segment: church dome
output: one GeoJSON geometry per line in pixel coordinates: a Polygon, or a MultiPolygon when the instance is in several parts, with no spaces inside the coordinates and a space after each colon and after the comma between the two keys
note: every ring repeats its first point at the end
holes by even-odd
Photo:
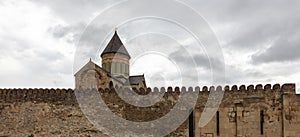
{"type": "Polygon", "coordinates": [[[102,58],[104,56],[102,55],[114,53],[118,53],[126,56],[130,59],[130,56],[128,52],[124,46],[121,40],[116,31],[115,31],[114,35],[104,50],[101,55],[102,58]]]}

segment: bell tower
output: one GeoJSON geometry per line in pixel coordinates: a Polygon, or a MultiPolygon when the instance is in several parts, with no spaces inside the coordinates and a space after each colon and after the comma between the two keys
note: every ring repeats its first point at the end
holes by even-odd
{"type": "Polygon", "coordinates": [[[116,30],[112,38],[104,50],[101,55],[102,61],[102,68],[103,68],[114,76],[123,76],[126,78],[130,77],[129,76],[129,61],[131,57],[130,56],[128,52],[124,46],[120,38],[117,33],[117,31],[116,30]]]}

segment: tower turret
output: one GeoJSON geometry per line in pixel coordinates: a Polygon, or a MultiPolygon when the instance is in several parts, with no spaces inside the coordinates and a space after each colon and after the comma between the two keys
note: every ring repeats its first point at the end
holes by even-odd
{"type": "Polygon", "coordinates": [[[109,72],[114,76],[123,76],[127,78],[129,77],[129,61],[131,57],[130,56],[128,52],[124,46],[120,38],[117,33],[117,31],[116,30],[112,38],[104,50],[101,55],[102,61],[102,68],[109,72]]]}

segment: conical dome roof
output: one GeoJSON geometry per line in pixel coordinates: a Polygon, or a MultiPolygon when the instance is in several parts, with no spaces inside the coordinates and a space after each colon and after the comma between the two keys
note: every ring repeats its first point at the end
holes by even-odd
{"type": "Polygon", "coordinates": [[[117,33],[117,32],[116,30],[112,38],[104,50],[101,55],[101,57],[105,54],[113,53],[117,53],[125,55],[129,57],[130,59],[130,56],[128,52],[124,46],[120,38],[117,33]]]}

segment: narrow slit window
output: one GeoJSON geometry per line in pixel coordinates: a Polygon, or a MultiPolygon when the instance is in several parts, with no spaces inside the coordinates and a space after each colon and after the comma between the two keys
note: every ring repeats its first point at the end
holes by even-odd
{"type": "Polygon", "coordinates": [[[189,137],[194,137],[194,113],[192,109],[191,112],[189,116],[189,137]]]}
{"type": "Polygon", "coordinates": [[[262,136],[264,133],[264,112],[262,109],[260,112],[260,130],[262,136]]]}
{"type": "Polygon", "coordinates": [[[220,136],[220,122],[219,115],[219,111],[217,111],[216,114],[216,128],[217,136],[220,136]]]}

